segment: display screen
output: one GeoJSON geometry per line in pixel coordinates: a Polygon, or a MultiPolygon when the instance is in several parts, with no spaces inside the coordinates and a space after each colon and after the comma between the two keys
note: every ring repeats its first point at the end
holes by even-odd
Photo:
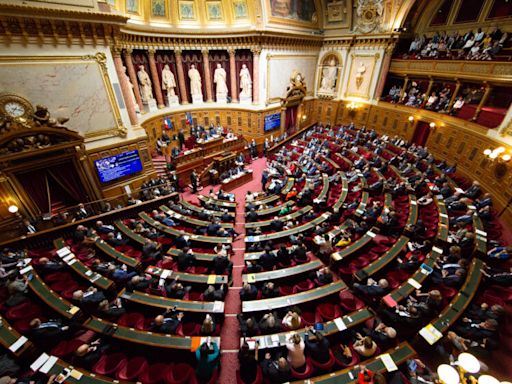
{"type": "Polygon", "coordinates": [[[126,152],[117,155],[103,158],[94,162],[100,179],[101,183],[105,183],[142,171],[142,164],[139,155],[138,150],[134,150],[126,152]]]}
{"type": "Polygon", "coordinates": [[[265,132],[278,128],[280,128],[281,120],[281,114],[279,113],[269,115],[265,116],[264,121],[264,130],[265,132]]]}

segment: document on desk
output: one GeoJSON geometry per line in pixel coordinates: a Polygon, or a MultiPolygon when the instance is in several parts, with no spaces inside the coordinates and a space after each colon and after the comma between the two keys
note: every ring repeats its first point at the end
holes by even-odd
{"type": "Polygon", "coordinates": [[[339,331],[343,331],[343,330],[347,329],[347,327],[342,318],[337,318],[333,320],[335,321],[334,322],[339,331]]]}
{"type": "Polygon", "coordinates": [[[398,369],[395,363],[389,353],[387,353],[382,355],[381,354],[380,358],[385,366],[387,371],[390,372],[392,372],[398,370],[398,369]]]}
{"type": "Polygon", "coordinates": [[[10,351],[14,353],[18,351],[27,341],[28,339],[24,336],[22,336],[12,344],[9,348],[10,351]]]}

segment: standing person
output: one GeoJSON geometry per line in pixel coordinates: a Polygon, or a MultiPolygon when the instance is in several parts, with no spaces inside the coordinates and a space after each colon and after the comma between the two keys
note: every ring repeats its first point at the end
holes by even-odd
{"type": "Polygon", "coordinates": [[[185,143],[185,138],[184,134],[183,129],[180,129],[179,133],[178,134],[178,139],[180,147],[180,150],[182,150],[185,143]]]}
{"type": "Polygon", "coordinates": [[[196,374],[197,378],[201,380],[201,382],[210,380],[211,377],[215,369],[217,369],[219,364],[218,357],[219,359],[219,349],[218,345],[214,342],[209,341],[202,344],[195,352],[198,363],[196,367],[196,374]]]}
{"type": "Polygon", "coordinates": [[[261,179],[262,189],[264,191],[266,191],[266,184],[268,180],[269,175],[267,170],[264,170],[262,173],[261,179]]]}
{"type": "Polygon", "coordinates": [[[190,178],[192,189],[193,194],[197,193],[198,187],[198,175],[195,169],[191,172],[190,178]]]}

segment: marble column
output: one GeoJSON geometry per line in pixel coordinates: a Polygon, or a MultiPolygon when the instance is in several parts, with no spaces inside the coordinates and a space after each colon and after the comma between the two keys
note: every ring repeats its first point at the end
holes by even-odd
{"type": "Polygon", "coordinates": [[[237,86],[236,75],[237,77],[236,69],[235,52],[236,52],[234,48],[230,48],[228,51],[229,55],[230,65],[230,79],[231,97],[232,103],[237,103],[239,94],[237,86]]]}
{"type": "Polygon", "coordinates": [[[177,74],[178,80],[178,84],[180,91],[181,100],[181,104],[184,105],[189,103],[188,98],[184,72],[183,65],[182,56],[182,52],[179,48],[174,50],[176,61],[177,74]]]}
{"type": "Polygon", "coordinates": [[[133,98],[133,92],[131,87],[128,83],[127,76],[121,57],[121,50],[116,48],[112,50],[114,64],[119,82],[121,90],[131,124],[134,125],[138,125],[138,118],[136,113],[135,106],[133,98]]]}
{"type": "Polygon", "coordinates": [[[158,108],[165,108],[165,103],[163,97],[162,91],[161,82],[158,75],[158,71],[156,66],[155,55],[156,50],[153,48],[148,49],[149,65],[153,86],[154,91],[155,89],[156,101],[157,99],[158,108]]]}
{"type": "Polygon", "coordinates": [[[133,90],[134,90],[135,97],[140,110],[142,112],[144,111],[139,85],[131,54],[132,54],[132,49],[126,49],[124,53],[125,63],[130,80],[134,86],[133,90]]]}
{"type": "Polygon", "coordinates": [[[207,102],[213,102],[213,98],[212,83],[211,75],[209,61],[209,52],[207,49],[203,49],[205,50],[202,50],[203,60],[205,83],[206,90],[207,102]]]}
{"type": "Polygon", "coordinates": [[[253,88],[252,86],[253,92],[253,104],[259,104],[259,93],[260,87],[259,74],[260,58],[261,48],[256,48],[250,49],[253,54],[253,88]]]}
{"type": "Polygon", "coordinates": [[[378,100],[382,97],[382,93],[384,89],[386,83],[387,77],[389,71],[393,49],[393,48],[388,47],[385,52],[384,58],[383,59],[382,68],[378,85],[375,93],[374,100],[378,100]]]}
{"type": "Polygon", "coordinates": [[[486,84],[486,88],[483,96],[478,106],[472,119],[470,120],[475,121],[478,119],[482,109],[485,105],[490,95],[493,88],[488,84],[486,84]]]}

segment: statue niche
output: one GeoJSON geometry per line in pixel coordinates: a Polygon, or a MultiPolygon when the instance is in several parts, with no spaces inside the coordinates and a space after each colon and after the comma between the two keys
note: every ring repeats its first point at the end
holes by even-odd
{"type": "Polygon", "coordinates": [[[335,97],[338,83],[338,79],[341,67],[338,57],[334,54],[328,54],[323,60],[320,71],[321,77],[319,86],[318,91],[318,95],[326,97],[335,97]]]}

